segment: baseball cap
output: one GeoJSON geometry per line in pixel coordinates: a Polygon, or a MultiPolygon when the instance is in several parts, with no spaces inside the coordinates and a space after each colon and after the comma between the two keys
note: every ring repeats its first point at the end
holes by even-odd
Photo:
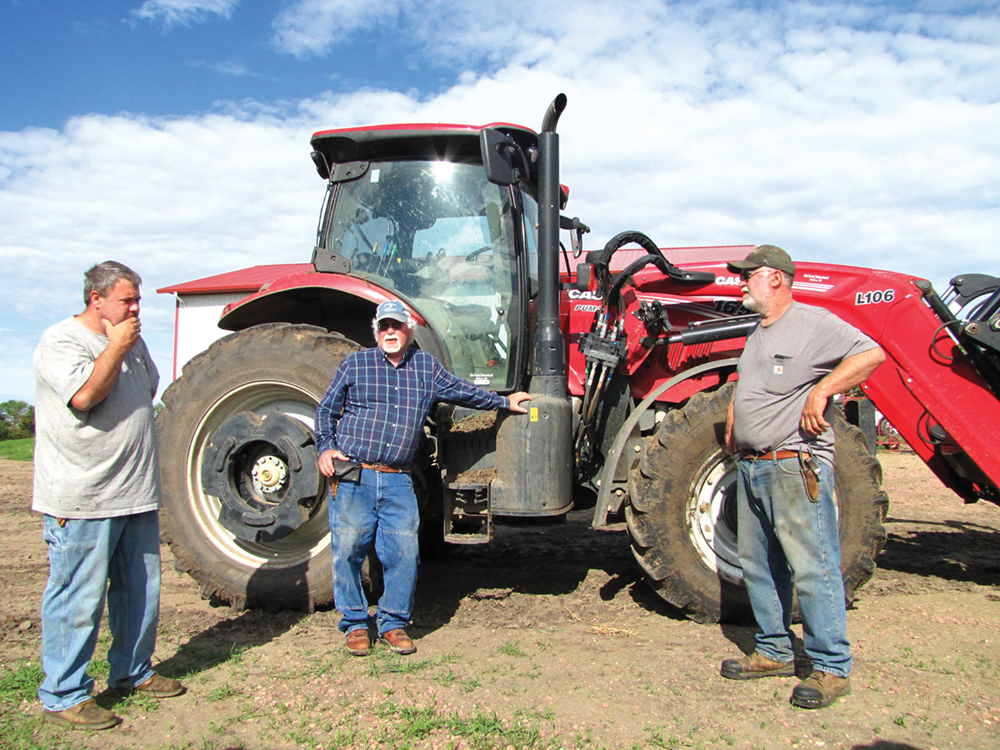
{"type": "Polygon", "coordinates": [[[378,306],[376,316],[376,324],[384,319],[390,319],[403,323],[407,322],[407,312],[402,302],[398,300],[390,300],[382,303],[378,306]]]}
{"type": "Polygon", "coordinates": [[[794,276],[796,270],[796,266],[786,251],[774,245],[760,245],[750,252],[743,261],[734,261],[727,264],[728,269],[734,273],[764,267],[774,268],[794,276]]]}

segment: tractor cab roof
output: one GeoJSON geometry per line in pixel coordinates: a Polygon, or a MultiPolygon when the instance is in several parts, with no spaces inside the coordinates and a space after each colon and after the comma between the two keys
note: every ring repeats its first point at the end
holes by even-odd
{"type": "Polygon", "coordinates": [[[319,131],[312,136],[313,158],[321,177],[328,179],[335,164],[419,158],[449,161],[480,160],[480,132],[486,128],[497,130],[511,137],[526,152],[537,147],[537,134],[528,128],[508,123],[496,123],[480,126],[434,123],[416,123],[412,124],[393,124],[319,131]]]}

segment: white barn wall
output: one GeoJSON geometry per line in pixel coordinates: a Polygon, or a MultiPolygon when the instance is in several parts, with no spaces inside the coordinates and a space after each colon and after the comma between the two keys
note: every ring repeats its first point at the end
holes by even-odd
{"type": "Polygon", "coordinates": [[[217,340],[232,332],[218,328],[218,321],[225,306],[246,297],[248,292],[231,292],[212,294],[176,295],[177,301],[172,379],[179,377],[185,364],[217,340]]]}

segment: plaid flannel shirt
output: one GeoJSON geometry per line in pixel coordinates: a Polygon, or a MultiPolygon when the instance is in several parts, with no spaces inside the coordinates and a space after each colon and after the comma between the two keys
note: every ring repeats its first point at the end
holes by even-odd
{"type": "Polygon", "coordinates": [[[509,399],[474,385],[449,373],[437,359],[425,351],[413,348],[408,349],[399,367],[392,366],[381,349],[374,347],[349,355],[340,365],[325,395],[316,410],[317,449],[320,454],[335,447],[352,460],[401,468],[409,467],[419,447],[425,420],[436,402],[447,402],[482,410],[509,408],[509,399]]]}

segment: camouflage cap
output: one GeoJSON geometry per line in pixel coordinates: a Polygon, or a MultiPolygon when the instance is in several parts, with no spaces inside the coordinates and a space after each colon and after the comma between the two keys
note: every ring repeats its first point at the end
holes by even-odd
{"type": "Polygon", "coordinates": [[[727,264],[728,269],[735,273],[762,267],[773,268],[794,276],[796,270],[796,266],[786,251],[774,245],[760,245],[750,252],[743,261],[734,261],[727,264]]]}

